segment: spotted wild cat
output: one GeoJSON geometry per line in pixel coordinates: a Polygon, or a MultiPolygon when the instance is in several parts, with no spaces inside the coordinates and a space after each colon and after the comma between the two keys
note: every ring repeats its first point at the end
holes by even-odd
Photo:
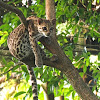
{"type": "MultiPolygon", "coordinates": [[[[33,55],[33,61],[37,67],[38,65],[39,67],[43,65],[42,59],[41,52],[37,43],[37,42],[40,38],[44,36],[45,37],[47,37],[51,35],[53,31],[53,26],[55,21],[54,19],[52,20],[48,20],[39,18],[35,16],[31,16],[27,18],[28,26],[28,30],[25,28],[23,24],[21,24],[11,32],[8,38],[7,42],[9,50],[13,56],[20,60],[20,61],[24,61],[22,60],[26,58],[29,59],[26,57],[30,57],[28,56],[33,55]]],[[[38,100],[37,88],[37,84],[36,79],[34,73],[34,71],[32,67],[36,67],[34,66],[31,67],[27,65],[27,68],[29,72],[31,81],[32,83],[33,98],[34,100],[38,100]]]]}

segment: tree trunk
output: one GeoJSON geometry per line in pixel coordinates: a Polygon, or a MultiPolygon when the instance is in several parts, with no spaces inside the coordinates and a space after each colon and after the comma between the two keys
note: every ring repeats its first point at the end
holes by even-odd
{"type": "MultiPolygon", "coordinates": [[[[45,4],[46,10],[46,19],[50,20],[51,19],[56,19],[55,7],[55,3],[54,0],[46,0],[46,6],[45,4]]],[[[54,30],[52,37],[55,37],[56,35],[55,30],[56,32],[56,25],[55,23],[54,30]]]]}
{"type": "MultiPolygon", "coordinates": [[[[72,63],[69,59],[64,53],[62,49],[60,47],[56,40],[55,36],[54,36],[52,37],[51,38],[51,43],[48,45],[46,45],[46,44],[43,40],[41,41],[45,46],[45,48],[46,46],[48,50],[52,52],[52,53],[57,55],[58,59],[55,63],[54,61],[55,65],[55,67],[62,71],[66,76],[73,87],[79,95],[83,100],[99,100],[92,92],[89,88],[84,82],[80,76],[78,72],[72,64],[72,63]]],[[[46,17],[47,19],[51,19],[55,18],[55,11],[54,0],[46,0],[46,17]]]]}

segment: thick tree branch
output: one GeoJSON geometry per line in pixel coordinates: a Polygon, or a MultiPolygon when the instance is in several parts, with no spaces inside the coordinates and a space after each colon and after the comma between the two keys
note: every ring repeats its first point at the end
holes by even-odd
{"type": "MultiPolygon", "coordinates": [[[[28,65],[32,67],[35,66],[34,63],[33,59],[34,61],[33,54],[30,54],[32,55],[28,55],[30,56],[26,58],[21,61],[28,65]]],[[[43,64],[49,66],[54,67],[55,65],[55,63],[50,60],[52,59],[48,58],[44,58],[46,59],[43,59],[43,64]]],[[[0,50],[0,56],[4,56],[7,57],[5,56],[12,57],[11,52],[10,54],[9,50],[0,50]]]]}
{"type": "Polygon", "coordinates": [[[12,6],[5,3],[1,1],[0,2],[0,6],[8,10],[13,12],[19,17],[21,22],[23,23],[27,30],[27,28],[28,27],[26,19],[21,11],[15,7],[12,6]]]}
{"type": "Polygon", "coordinates": [[[0,56],[12,56],[10,52],[8,51],[10,50],[0,50],[0,56]]]}

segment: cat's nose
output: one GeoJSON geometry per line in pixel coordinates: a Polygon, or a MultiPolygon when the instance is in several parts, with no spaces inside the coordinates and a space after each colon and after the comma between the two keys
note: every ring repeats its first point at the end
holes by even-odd
{"type": "Polygon", "coordinates": [[[49,34],[51,33],[47,33],[47,36],[51,35],[49,34]]]}

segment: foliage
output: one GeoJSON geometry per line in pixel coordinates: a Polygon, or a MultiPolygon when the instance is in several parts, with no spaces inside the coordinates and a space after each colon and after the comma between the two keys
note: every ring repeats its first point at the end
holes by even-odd
{"type": "MultiPolygon", "coordinates": [[[[100,14],[97,10],[93,10],[92,5],[92,0],[55,0],[55,2],[58,1],[56,8],[56,15],[57,23],[56,21],[57,27],[57,34],[58,42],[65,53],[70,59],[76,68],[79,70],[82,68],[82,70],[79,74],[83,77],[87,72],[87,71],[89,67],[89,72],[93,71],[91,77],[96,80],[96,85],[92,88],[93,92],[97,88],[100,92],[100,61],[100,53],[96,51],[96,56],[99,58],[95,61],[93,62],[92,63],[90,57],[91,59],[92,52],[88,50],[88,43],[84,44],[85,40],[90,37],[91,37],[94,42],[96,39],[98,44],[94,44],[95,47],[95,45],[99,45],[100,39],[100,14]],[[82,37],[81,39],[79,38],[82,37]]],[[[31,100],[32,96],[32,93],[30,84],[29,75],[27,69],[25,65],[18,65],[19,61],[12,57],[10,61],[4,56],[0,57],[0,62],[2,62],[2,66],[0,68],[0,74],[5,73],[6,75],[7,76],[4,83],[3,82],[0,86],[3,89],[1,90],[8,89],[10,85],[10,87],[14,87],[15,89],[10,95],[7,91],[6,95],[6,98],[8,98],[11,100],[19,100],[17,99],[26,100],[31,100]],[[15,73],[15,75],[20,77],[13,79],[11,79],[11,75],[13,73],[15,73]],[[9,69],[10,71],[6,73],[9,69]],[[3,84],[4,87],[2,87],[2,84],[3,84]],[[10,70],[10,68],[14,69],[10,70]]],[[[43,91],[39,91],[41,90],[41,85],[43,83],[48,83],[48,87],[47,94],[54,93],[55,97],[58,96],[64,95],[65,100],[79,100],[79,98],[77,94],[69,83],[65,76],[62,73],[62,72],[54,68],[46,67],[48,66],[44,66],[41,68],[35,68],[35,74],[37,78],[37,79],[41,81],[41,84],[39,84],[38,85],[39,95],[39,99],[42,100],[44,99],[43,95],[43,91]]],[[[7,37],[10,32],[21,23],[19,19],[15,14],[10,12],[3,15],[3,23],[0,27],[0,38],[1,36],[0,43],[0,47],[4,47],[7,46],[7,37]]],[[[22,11],[25,16],[26,17],[27,17],[33,14],[38,16],[39,17],[44,18],[45,16],[45,11],[44,2],[41,3],[40,0],[36,0],[36,2],[28,7],[17,5],[22,1],[20,0],[15,0],[8,2],[8,3],[13,5],[17,7],[22,11]]],[[[47,52],[48,56],[52,56],[49,52],[45,50],[47,52]]],[[[97,47],[95,50],[99,50],[97,47]]],[[[96,1],[99,2],[99,0],[96,1]]]]}
{"type": "Polygon", "coordinates": [[[0,39],[1,37],[0,42],[0,46],[6,42],[8,36],[8,32],[6,31],[2,32],[1,30],[0,33],[0,39]]]}

